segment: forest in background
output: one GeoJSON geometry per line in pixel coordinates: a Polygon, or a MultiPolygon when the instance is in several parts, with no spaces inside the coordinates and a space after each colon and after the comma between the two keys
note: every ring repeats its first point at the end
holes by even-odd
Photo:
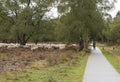
{"type": "Polygon", "coordinates": [[[0,41],[6,43],[21,43],[19,44],[24,45],[28,42],[33,42],[37,44],[39,42],[55,42],[74,43],[80,43],[82,40],[81,45],[82,43],[84,49],[88,47],[88,42],[93,40],[97,41],[106,42],[112,44],[119,44],[120,42],[120,23],[119,25],[120,17],[120,12],[118,12],[115,18],[112,18],[108,13],[108,11],[114,8],[114,6],[115,0],[111,1],[107,0],[0,0],[0,41]],[[46,12],[49,12],[49,10],[54,7],[58,8],[57,9],[59,14],[57,18],[52,19],[46,15],[46,12]]]}

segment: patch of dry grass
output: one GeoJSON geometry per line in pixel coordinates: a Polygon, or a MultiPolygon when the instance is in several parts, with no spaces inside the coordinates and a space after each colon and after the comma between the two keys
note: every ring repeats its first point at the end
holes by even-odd
{"type": "Polygon", "coordinates": [[[75,49],[71,50],[73,49],[61,50],[49,50],[39,51],[41,50],[32,51],[28,49],[21,48],[18,48],[14,49],[0,49],[0,71],[4,72],[9,71],[16,71],[22,69],[20,70],[27,68],[25,67],[30,67],[32,64],[34,68],[38,68],[38,69],[42,67],[51,66],[57,65],[63,63],[69,62],[69,65],[74,64],[76,64],[77,63],[79,58],[83,56],[83,54],[87,54],[84,52],[79,53],[81,54],[76,54],[78,53],[75,49]]]}
{"type": "Polygon", "coordinates": [[[85,54],[88,54],[84,51],[82,52],[78,52],[75,50],[55,50],[41,51],[37,50],[35,51],[31,51],[27,49],[21,49],[23,48],[18,49],[4,50],[4,51],[0,53],[0,58],[5,60],[0,62],[2,63],[3,65],[4,68],[2,68],[0,70],[3,71],[5,67],[6,70],[4,72],[0,73],[0,82],[82,82],[82,80],[85,68],[87,61],[88,55],[85,54]],[[10,70],[8,69],[12,67],[13,66],[12,70],[10,70]],[[6,63],[6,65],[3,63],[7,62],[6,63]],[[8,65],[7,67],[5,66],[7,65],[8,65]],[[2,55],[3,54],[5,55],[2,55]]]}

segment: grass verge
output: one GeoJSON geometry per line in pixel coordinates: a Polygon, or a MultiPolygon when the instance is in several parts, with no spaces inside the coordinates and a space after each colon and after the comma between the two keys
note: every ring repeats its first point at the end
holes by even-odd
{"type": "Polygon", "coordinates": [[[34,68],[30,68],[26,69],[21,72],[20,71],[16,72],[7,72],[3,74],[0,75],[0,82],[82,82],[82,80],[84,73],[88,57],[88,55],[86,55],[79,59],[78,63],[73,65],[70,65],[67,63],[62,64],[49,67],[41,68],[38,69],[34,68]]]}
{"type": "Polygon", "coordinates": [[[115,54],[112,54],[110,50],[110,52],[106,50],[101,48],[102,51],[105,56],[108,60],[119,73],[120,73],[120,61],[115,54]]]}

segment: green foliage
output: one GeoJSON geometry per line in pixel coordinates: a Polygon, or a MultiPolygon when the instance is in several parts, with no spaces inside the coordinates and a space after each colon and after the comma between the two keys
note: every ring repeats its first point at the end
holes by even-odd
{"type": "Polygon", "coordinates": [[[116,15],[116,16],[120,16],[120,11],[118,11],[116,15]]]}
{"type": "Polygon", "coordinates": [[[37,43],[40,41],[45,41],[43,42],[52,41],[60,41],[70,43],[75,42],[79,42],[79,40],[82,36],[82,40],[83,39],[85,44],[87,45],[89,40],[94,39],[99,40],[102,38],[103,40],[103,33],[105,38],[106,36],[103,30],[105,28],[105,24],[106,24],[103,17],[104,16],[103,12],[110,10],[112,7],[112,6],[108,0],[60,0],[62,1],[56,0],[10,0],[1,0],[0,3],[0,24],[1,22],[0,28],[1,35],[0,33],[0,39],[1,41],[10,42],[17,42],[21,44],[21,45],[25,45],[28,41],[31,41],[37,43]],[[59,12],[59,18],[57,19],[46,19],[45,16],[46,12],[50,10],[52,8],[51,7],[55,6],[58,5],[57,7],[59,12]],[[99,7],[98,5],[99,3],[99,7]]]}
{"type": "Polygon", "coordinates": [[[40,41],[45,42],[55,41],[56,40],[55,37],[55,32],[54,34],[55,31],[54,20],[49,20],[51,21],[43,21],[41,25],[42,25],[40,32],[40,41]]]}
{"type": "Polygon", "coordinates": [[[120,20],[120,16],[115,17],[114,19],[110,19],[112,20],[110,21],[108,27],[106,29],[105,36],[107,39],[109,43],[116,44],[120,44],[120,35],[119,37],[120,33],[120,23],[119,25],[120,20]]]}
{"type": "MultiPolygon", "coordinates": [[[[12,0],[6,0],[2,2],[5,4],[0,7],[1,8],[0,11],[4,11],[2,12],[1,13],[2,19],[0,19],[0,20],[4,20],[5,24],[3,25],[3,29],[0,30],[3,31],[4,34],[7,28],[7,33],[11,34],[9,35],[11,36],[7,35],[5,36],[7,36],[14,40],[14,41],[18,42],[22,45],[25,45],[28,40],[34,35],[37,37],[38,35],[39,37],[39,33],[41,26],[42,23],[41,22],[43,18],[43,17],[48,10],[49,10],[48,8],[53,2],[53,0],[47,0],[49,1],[41,0],[18,0],[20,1],[12,0]],[[3,7],[4,9],[4,10],[2,9],[3,7]]],[[[4,37],[3,35],[0,36],[4,37]]],[[[2,3],[1,0],[0,2],[2,3]]],[[[35,40],[35,37],[34,38],[35,40]]]]}
{"type": "Polygon", "coordinates": [[[71,42],[79,42],[80,37],[82,37],[82,40],[83,38],[85,44],[87,45],[87,42],[90,40],[98,40],[102,39],[102,32],[105,27],[105,21],[103,15],[104,17],[103,10],[107,11],[111,9],[112,7],[112,6],[108,0],[62,0],[60,5],[58,6],[59,12],[63,14],[59,20],[58,21],[60,26],[57,26],[57,29],[61,29],[60,30],[58,35],[62,37],[58,37],[60,38],[64,40],[64,41],[71,42]],[[101,5],[98,8],[97,4],[101,5]],[[61,34],[63,35],[60,35],[61,34]]]}

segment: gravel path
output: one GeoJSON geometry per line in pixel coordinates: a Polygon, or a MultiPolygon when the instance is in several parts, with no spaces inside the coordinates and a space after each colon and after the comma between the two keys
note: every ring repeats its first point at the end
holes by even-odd
{"type": "Polygon", "coordinates": [[[90,56],[89,57],[86,68],[83,80],[83,82],[120,82],[120,75],[113,67],[104,56],[100,50],[99,48],[94,49],[96,50],[93,49],[90,56]]]}

